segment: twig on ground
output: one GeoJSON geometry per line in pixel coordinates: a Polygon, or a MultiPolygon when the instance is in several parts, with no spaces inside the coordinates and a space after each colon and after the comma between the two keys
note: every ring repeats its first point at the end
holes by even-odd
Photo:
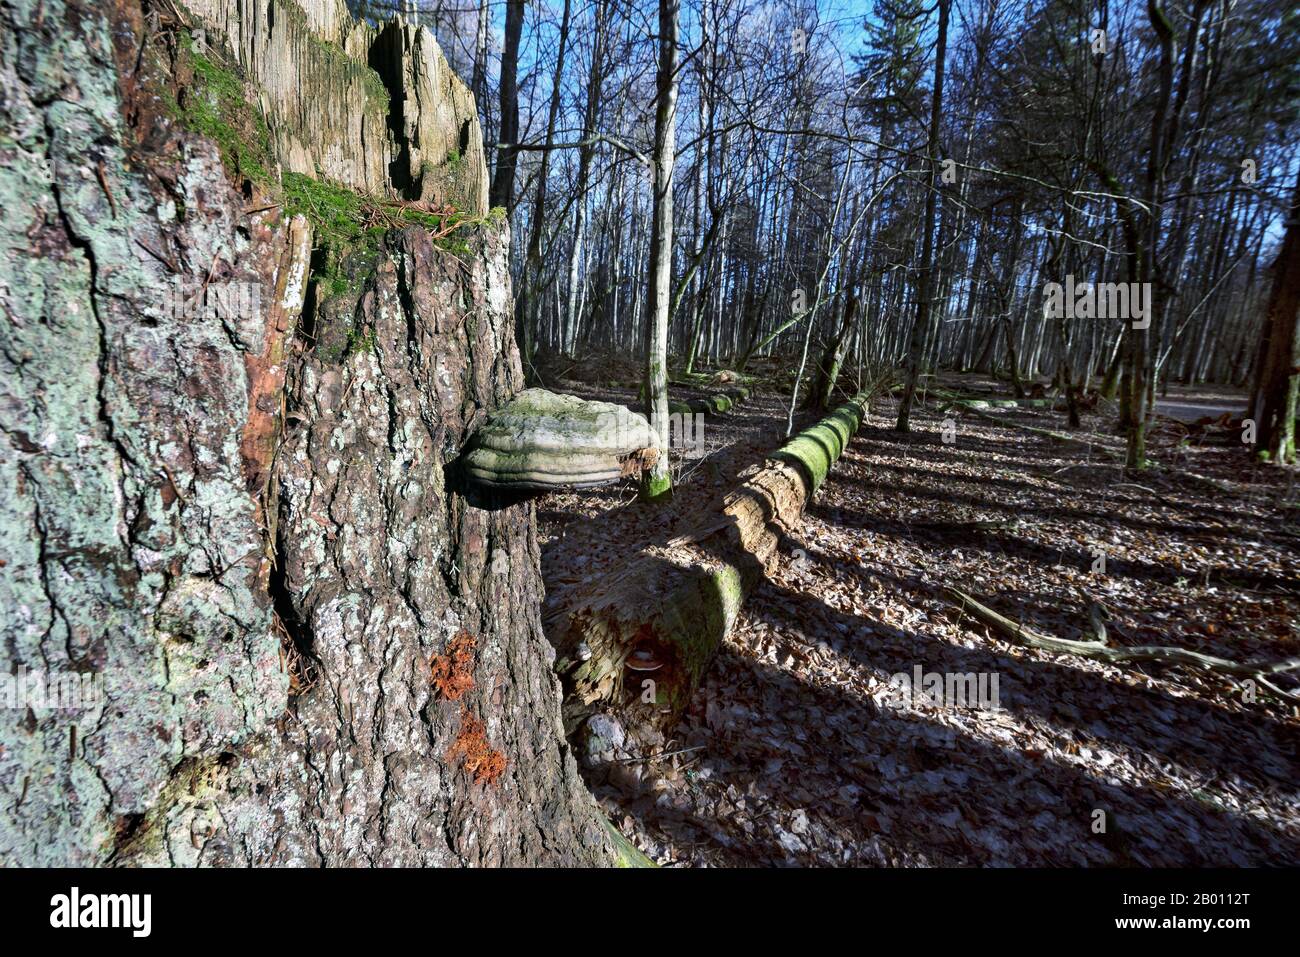
{"type": "MultiPolygon", "coordinates": [[[[1279,688],[1267,681],[1268,677],[1300,668],[1300,657],[1276,660],[1257,660],[1238,662],[1172,646],[1137,646],[1125,648],[1109,646],[1105,642],[1104,623],[1097,634],[1100,640],[1084,641],[1059,638],[1032,630],[1000,614],[959,589],[943,585],[942,593],[946,599],[1004,637],[1020,644],[1053,652],[1072,654],[1119,664],[1149,662],[1166,665],[1182,665],[1226,675],[1242,676],[1254,679],[1276,693],[1292,700],[1300,701],[1300,694],[1279,688]]],[[[1098,625],[1097,616],[1093,617],[1094,630],[1098,625]]]]}

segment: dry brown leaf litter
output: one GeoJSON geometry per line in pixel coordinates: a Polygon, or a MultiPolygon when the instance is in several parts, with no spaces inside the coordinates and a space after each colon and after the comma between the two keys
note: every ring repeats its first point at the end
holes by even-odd
{"type": "MultiPolygon", "coordinates": [[[[1183,670],[1130,669],[1008,645],[940,599],[937,585],[956,582],[1014,619],[1064,637],[1081,637],[1091,601],[1109,611],[1111,641],[1127,644],[1164,643],[1239,659],[1296,655],[1300,599],[1293,477],[1253,464],[1224,438],[1168,424],[1156,437],[1154,455],[1219,482],[1228,493],[1163,469],[1127,477],[1101,455],[973,416],[919,410],[909,437],[892,432],[893,406],[877,407],[784,550],[789,560],[755,592],[682,723],[657,751],[625,761],[594,790],[613,821],[655,860],[668,865],[1124,865],[1293,864],[1300,860],[1300,803],[1296,708],[1222,677],[1183,670]],[[890,675],[923,671],[998,674],[1001,709],[891,705],[890,675]],[[941,419],[957,420],[957,442],[941,442],[941,419]]],[[[708,461],[679,463],[691,472],[667,511],[639,507],[629,486],[546,497],[539,506],[549,607],[560,606],[569,588],[596,579],[642,546],[665,540],[674,524],[702,517],[726,488],[782,438],[784,397],[761,394],[729,415],[707,419],[708,461]]],[[[1119,449],[1108,418],[1088,416],[1078,437],[1119,449]]],[[[1060,429],[1063,415],[1008,411],[1007,419],[1060,429]]],[[[592,397],[632,402],[629,391],[590,390],[592,397]]]]}

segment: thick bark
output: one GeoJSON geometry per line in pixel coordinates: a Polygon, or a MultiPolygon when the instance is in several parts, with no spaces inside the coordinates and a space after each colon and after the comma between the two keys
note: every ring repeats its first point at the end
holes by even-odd
{"type": "Polygon", "coordinates": [[[1295,458],[1295,423],[1297,408],[1297,388],[1300,383],[1300,179],[1290,209],[1282,248],[1274,268],[1275,275],[1259,351],[1259,371],[1251,410],[1256,422],[1256,448],[1267,453],[1275,463],[1284,464],[1295,458]]]}
{"type": "Polygon", "coordinates": [[[513,338],[504,228],[487,224],[466,232],[459,262],[424,228],[391,233],[366,253],[367,277],[328,309],[307,269],[305,221],[286,217],[250,182],[251,203],[234,186],[214,144],[185,131],[157,106],[177,77],[169,31],[146,31],[140,8],[126,1],[112,12],[69,0],[18,0],[0,11],[4,123],[23,139],[1,148],[0,191],[14,216],[0,260],[6,310],[0,467],[8,492],[0,525],[0,591],[6,598],[0,669],[91,675],[103,690],[72,712],[43,707],[0,709],[0,864],[588,864],[614,861],[614,845],[561,737],[558,691],[537,611],[543,587],[531,504],[477,506],[448,483],[446,468],[480,418],[523,384],[513,338]],[[252,307],[232,314],[158,308],[177,281],[256,284],[263,292],[252,307]],[[294,333],[306,289],[319,339],[327,321],[349,321],[348,348],[339,354],[294,333]]]}
{"type": "Polygon", "coordinates": [[[532,504],[477,508],[446,480],[446,465],[467,440],[480,412],[506,401],[523,383],[510,320],[505,236],[491,231],[474,239],[468,268],[436,247],[423,230],[409,230],[392,238],[358,304],[358,325],[372,344],[336,365],[309,354],[295,376],[290,406],[301,423],[281,448],[276,607],[317,678],[277,733],[249,751],[243,782],[249,786],[236,790],[223,810],[230,836],[213,849],[217,863],[450,864],[588,863],[600,861],[605,835],[565,749],[555,707],[555,684],[537,613],[542,593],[532,504]]]}

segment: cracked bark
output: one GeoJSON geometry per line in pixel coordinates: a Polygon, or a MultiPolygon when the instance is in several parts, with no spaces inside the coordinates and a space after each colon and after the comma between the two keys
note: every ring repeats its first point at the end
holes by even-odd
{"type": "Polygon", "coordinates": [[[13,137],[0,146],[0,192],[9,216],[0,253],[0,484],[0,598],[5,602],[0,668],[84,672],[103,678],[105,697],[88,711],[0,708],[0,864],[587,864],[613,861],[610,839],[561,736],[559,689],[537,615],[542,586],[532,505],[478,509],[457,492],[448,467],[476,421],[523,384],[511,324],[506,235],[495,225],[477,230],[460,262],[418,229],[388,236],[352,315],[367,344],[329,362],[293,334],[304,290],[289,274],[305,266],[304,221],[290,221],[230,184],[215,145],[179,129],[147,95],[150,77],[135,75],[145,28],[136,0],[106,10],[85,0],[15,0],[0,10],[0,116],[13,137]],[[159,306],[176,281],[251,282],[270,292],[251,316],[178,318],[159,306]],[[453,702],[431,687],[430,661],[460,632],[473,636],[472,689],[453,702]],[[307,655],[316,684],[291,697],[285,651],[307,655]],[[504,758],[504,771],[488,782],[480,755],[465,742],[504,758]]]}

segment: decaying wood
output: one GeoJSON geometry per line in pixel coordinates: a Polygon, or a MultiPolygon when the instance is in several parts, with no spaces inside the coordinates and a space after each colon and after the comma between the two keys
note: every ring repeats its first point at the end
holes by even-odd
{"type": "Polygon", "coordinates": [[[1030,398],[1013,399],[997,398],[962,397],[949,393],[941,393],[936,390],[934,394],[944,401],[939,410],[944,411],[954,407],[972,410],[980,410],[997,408],[1004,409],[1047,409],[1055,411],[1064,410],[1067,402],[1063,399],[1040,398],[1038,399],[1030,398]]]}
{"type": "Polygon", "coordinates": [[[699,413],[724,414],[747,399],[749,395],[749,388],[742,386],[736,386],[710,394],[706,397],[683,400],[670,400],[669,405],[669,412],[678,414],[699,413]]]}
{"type": "MultiPolygon", "coordinates": [[[[281,424],[280,417],[287,368],[286,355],[292,329],[303,306],[311,253],[311,228],[305,217],[296,216],[287,223],[283,247],[274,277],[271,302],[265,304],[266,321],[260,352],[248,351],[244,356],[249,396],[247,420],[240,443],[241,457],[249,490],[258,495],[263,494],[270,474],[272,457],[281,424]]],[[[270,234],[270,228],[260,221],[253,227],[270,234]]]]}
{"type": "Polygon", "coordinates": [[[641,720],[665,723],[685,705],[709,661],[733,625],[748,591],[774,566],[782,537],[797,525],[808,502],[865,418],[870,392],[862,392],[815,425],[798,434],[772,455],[765,467],[724,498],[719,518],[678,535],[664,545],[644,549],[619,571],[603,579],[590,593],[573,601],[548,629],[559,650],[557,669],[564,678],[569,696],[569,717],[582,714],[601,704],[636,709],[641,720]],[[630,670],[627,663],[634,653],[649,663],[630,670]]]}

